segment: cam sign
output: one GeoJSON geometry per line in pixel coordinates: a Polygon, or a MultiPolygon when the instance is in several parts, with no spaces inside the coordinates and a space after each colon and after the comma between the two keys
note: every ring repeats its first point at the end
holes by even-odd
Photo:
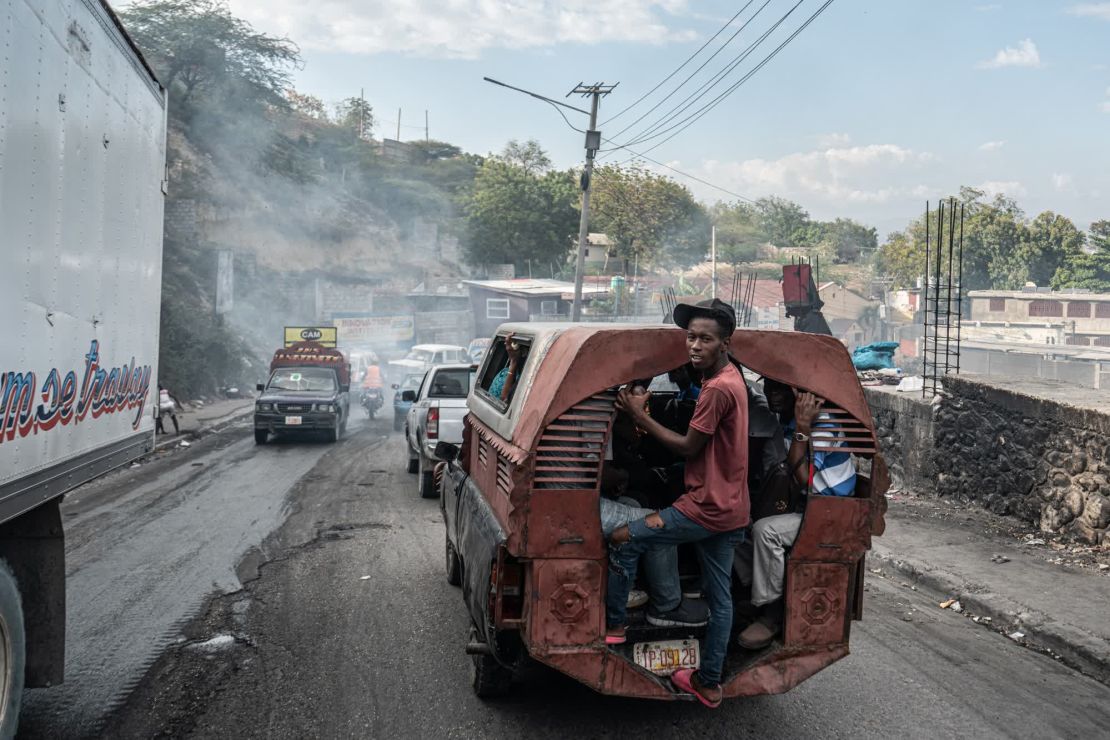
{"type": "Polygon", "coordinates": [[[284,347],[288,348],[297,343],[307,341],[314,341],[325,347],[336,348],[338,329],[333,326],[322,326],[320,327],[284,327],[284,347]]]}

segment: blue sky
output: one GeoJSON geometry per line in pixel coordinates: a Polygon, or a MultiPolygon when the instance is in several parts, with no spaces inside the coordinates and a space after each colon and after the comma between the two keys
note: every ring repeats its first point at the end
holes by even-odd
{"type": "MultiPolygon", "coordinates": [[[[931,0],[837,0],[765,67],[708,114],[648,156],[748,197],[776,194],[799,201],[817,218],[852,217],[878,227],[882,235],[922,212],[925,202],[967,184],[1013,195],[1031,215],[1051,208],[1087,226],[1091,220],[1110,217],[1110,2],[931,0]]],[[[508,139],[537,138],[561,167],[581,162],[583,140],[548,105],[481,81],[486,75],[560,99],[579,80],[621,83],[602,106],[602,134],[622,142],[665,111],[782,16],[798,0],[773,0],[685,90],[621,137],[614,136],[672,88],[672,84],[612,122],[607,120],[667,76],[745,3],[684,0],[393,0],[231,0],[232,9],[266,32],[287,35],[301,45],[306,67],[295,76],[298,89],[334,101],[364,91],[380,119],[374,135],[394,136],[398,108],[402,108],[402,139],[423,137],[424,111],[429,111],[431,136],[479,153],[499,150],[508,139]]],[[[821,0],[804,0],[795,12],[729,79],[747,71],[821,5],[821,0]]],[[[674,174],[705,201],[732,197],[674,174]]],[[[736,24],[748,18],[768,0],[755,0],[736,24]]],[[[676,83],[708,54],[708,50],[671,82],[676,83]]],[[[585,116],[571,113],[573,123],[584,128],[585,116]]],[[[713,52],[735,25],[708,48],[713,52]]]]}

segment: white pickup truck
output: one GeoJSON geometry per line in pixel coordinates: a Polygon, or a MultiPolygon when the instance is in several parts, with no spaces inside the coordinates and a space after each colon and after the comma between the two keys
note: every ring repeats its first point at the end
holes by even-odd
{"type": "Polygon", "coordinates": [[[440,440],[461,446],[463,435],[463,420],[467,412],[467,399],[478,367],[468,364],[452,364],[432,367],[426,374],[418,391],[404,390],[401,400],[411,402],[405,424],[405,434],[409,451],[408,472],[418,474],[418,490],[422,498],[435,498],[438,494],[433,480],[434,448],[440,440]]]}

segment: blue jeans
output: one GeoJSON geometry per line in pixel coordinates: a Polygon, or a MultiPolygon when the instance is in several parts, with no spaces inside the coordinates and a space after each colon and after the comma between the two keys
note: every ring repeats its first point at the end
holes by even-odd
{"type": "MultiPolygon", "coordinates": [[[[643,554],[643,565],[651,604],[659,611],[666,612],[677,608],[681,602],[681,587],[679,578],[677,548],[672,546],[651,549],[643,554]]],[[[644,518],[654,510],[640,508],[635,500],[625,497],[615,501],[602,497],[600,501],[600,514],[602,531],[606,539],[618,528],[644,518]]]]}
{"type": "Polygon", "coordinates": [[[712,687],[720,682],[732,624],[731,572],[735,547],[744,541],[746,532],[742,529],[719,533],[708,530],[671,507],[658,512],[665,526],[653,530],[641,519],[628,524],[632,540],[619,546],[611,547],[607,595],[607,622],[610,627],[625,625],[627,595],[635,578],[639,557],[653,549],[689,542],[696,543],[702,570],[702,578],[711,614],[702,650],[699,678],[703,684],[712,687]]]}

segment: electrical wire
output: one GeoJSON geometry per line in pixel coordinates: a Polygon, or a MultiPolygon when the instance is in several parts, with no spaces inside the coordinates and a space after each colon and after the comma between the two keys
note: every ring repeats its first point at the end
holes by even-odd
{"type": "Polygon", "coordinates": [[[787,12],[750,44],[726,66],[657,121],[643,130],[626,143],[633,145],[650,140],[652,135],[680,116],[722,82],[769,38],[806,0],[798,0],[787,12]]]}
{"type": "MultiPolygon", "coordinates": [[[[620,111],[602,123],[604,125],[618,118],[633,108],[658,90],[695,58],[719,36],[751,5],[754,0],[750,0],[699,48],[653,88],[644,94],[620,111]]],[[[720,48],[722,49],[729,44],[736,34],[735,34],[720,48]]],[[[689,76],[683,83],[680,83],[676,91],[689,80],[689,76]]],[[[701,67],[693,73],[695,74],[703,67],[701,67]]],[[[712,55],[715,56],[720,50],[712,55]]]]}
{"type": "MultiPolygon", "coordinates": [[[[803,31],[822,13],[835,1],[827,0],[824,4],[772,52],[734,84],[693,114],[672,126],[644,137],[637,141],[617,146],[624,149],[630,144],[638,144],[658,138],[672,131],[674,133],[640,153],[641,158],[645,152],[650,152],[666,143],[688,128],[718,105],[753,76],[768,63],[803,31]]],[[[629,162],[633,157],[621,164],[629,162]]]]}

